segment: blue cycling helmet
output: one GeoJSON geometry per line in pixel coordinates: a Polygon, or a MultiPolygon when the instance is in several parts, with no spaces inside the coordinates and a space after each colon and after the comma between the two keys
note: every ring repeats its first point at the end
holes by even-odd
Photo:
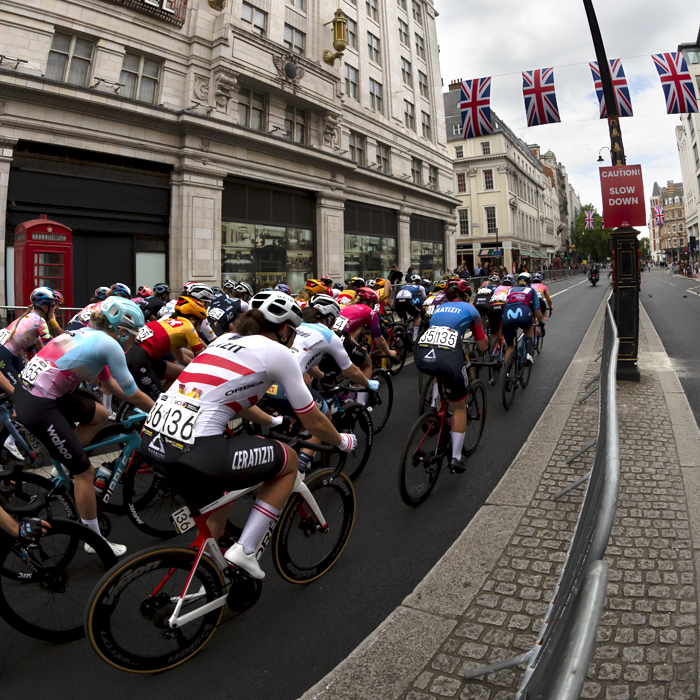
{"type": "Polygon", "coordinates": [[[214,286],[214,287],[211,288],[214,296],[224,293],[222,288],[214,286]]]}
{"type": "Polygon", "coordinates": [[[106,298],[107,294],[111,289],[108,287],[102,286],[95,289],[94,293],[94,297],[100,300],[104,300],[106,298]]]}
{"type": "Polygon", "coordinates": [[[288,285],[283,283],[280,283],[275,286],[274,290],[277,291],[281,292],[290,296],[291,296],[291,289],[288,285]]]}
{"type": "Polygon", "coordinates": [[[503,284],[505,285],[514,286],[515,284],[515,279],[513,275],[509,274],[503,278],[503,284]]]}
{"type": "Polygon", "coordinates": [[[543,278],[542,274],[540,273],[535,273],[532,277],[532,281],[535,282],[542,282],[543,278]]]}
{"type": "Polygon", "coordinates": [[[32,306],[37,307],[47,304],[50,306],[55,306],[56,300],[53,291],[47,287],[39,287],[34,289],[30,296],[30,302],[32,306]]]}
{"type": "Polygon", "coordinates": [[[145,321],[143,313],[137,304],[130,300],[117,297],[108,297],[101,305],[99,310],[107,319],[112,326],[116,334],[119,341],[123,343],[128,339],[128,335],[123,337],[119,332],[119,328],[127,330],[129,334],[136,335],[138,330],[144,325],[145,321]]]}
{"type": "Polygon", "coordinates": [[[121,283],[116,283],[111,286],[109,292],[114,296],[118,296],[127,299],[131,299],[131,292],[130,288],[126,285],[121,283]]]}

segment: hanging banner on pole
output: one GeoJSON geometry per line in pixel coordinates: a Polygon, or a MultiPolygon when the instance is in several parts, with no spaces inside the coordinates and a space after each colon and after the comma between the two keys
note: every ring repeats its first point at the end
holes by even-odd
{"type": "Polygon", "coordinates": [[[600,172],[603,208],[603,216],[609,228],[640,226],[646,225],[646,209],[644,196],[642,170],[640,165],[626,165],[622,166],[601,167],[600,172]]]}

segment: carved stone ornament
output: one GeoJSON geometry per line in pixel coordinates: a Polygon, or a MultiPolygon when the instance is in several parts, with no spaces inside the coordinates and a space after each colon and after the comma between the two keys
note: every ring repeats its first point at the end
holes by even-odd
{"type": "Polygon", "coordinates": [[[497,169],[499,173],[504,173],[508,172],[508,167],[505,165],[502,164],[497,166],[497,169]]]}
{"type": "Polygon", "coordinates": [[[467,173],[469,177],[473,177],[476,176],[477,172],[477,169],[472,167],[467,169],[467,173]]]}
{"type": "Polygon", "coordinates": [[[299,59],[297,55],[293,53],[285,53],[278,56],[273,56],[273,60],[278,72],[278,76],[281,80],[290,84],[297,88],[305,73],[304,67],[300,65],[299,59]]]}
{"type": "Polygon", "coordinates": [[[204,103],[208,103],[210,82],[209,77],[195,76],[193,91],[196,99],[204,103]]]}
{"type": "Polygon", "coordinates": [[[220,71],[214,74],[215,98],[217,107],[224,110],[226,109],[229,100],[234,96],[235,90],[238,84],[237,73],[220,71]]]}
{"type": "Polygon", "coordinates": [[[340,143],[340,122],[342,119],[342,114],[328,110],[326,110],[321,115],[323,126],[323,145],[333,146],[335,142],[340,143]]]}

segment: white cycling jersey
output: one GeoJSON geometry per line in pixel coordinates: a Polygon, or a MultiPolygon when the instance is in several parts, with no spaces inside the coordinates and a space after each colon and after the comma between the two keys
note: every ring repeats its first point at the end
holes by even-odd
{"type": "Polygon", "coordinates": [[[204,319],[201,323],[198,333],[205,341],[208,344],[212,342],[216,339],[216,335],[211,328],[208,319],[204,319]]]}
{"type": "Polygon", "coordinates": [[[301,369],[302,373],[308,372],[310,368],[318,365],[325,354],[330,354],[342,370],[349,368],[352,363],[343,345],[343,340],[330,329],[321,323],[311,324],[303,323],[297,330],[293,346],[291,350],[301,369]]]}
{"type": "Polygon", "coordinates": [[[203,408],[195,428],[195,437],[221,435],[227,424],[237,413],[258,403],[271,385],[278,384],[283,387],[289,403],[298,415],[311,411],[315,405],[295,357],[287,347],[262,335],[243,336],[227,333],[214,341],[186,367],[167,393],[172,394],[183,394],[196,400],[203,408]]]}
{"type": "Polygon", "coordinates": [[[157,320],[164,320],[171,317],[175,310],[175,306],[178,300],[176,299],[171,299],[165,304],[161,307],[157,313],[157,320]]]}

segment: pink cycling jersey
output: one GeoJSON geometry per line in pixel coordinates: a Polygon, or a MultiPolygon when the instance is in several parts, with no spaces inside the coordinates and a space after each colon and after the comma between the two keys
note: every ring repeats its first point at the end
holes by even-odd
{"type": "Polygon", "coordinates": [[[85,327],[89,325],[91,313],[99,309],[103,301],[99,301],[88,305],[81,311],[76,314],[68,323],[79,323],[85,327]]]}
{"type": "Polygon", "coordinates": [[[22,318],[14,321],[2,333],[2,337],[0,337],[0,342],[8,351],[17,356],[23,350],[31,349],[39,338],[46,342],[51,338],[46,321],[36,312],[32,312],[22,318]],[[10,339],[13,330],[15,330],[14,336],[10,339]]]}
{"type": "Polygon", "coordinates": [[[347,319],[348,321],[343,330],[352,336],[358,331],[365,326],[369,327],[372,337],[376,338],[381,336],[381,331],[378,314],[365,304],[354,303],[345,306],[341,308],[341,316],[347,319]]]}

